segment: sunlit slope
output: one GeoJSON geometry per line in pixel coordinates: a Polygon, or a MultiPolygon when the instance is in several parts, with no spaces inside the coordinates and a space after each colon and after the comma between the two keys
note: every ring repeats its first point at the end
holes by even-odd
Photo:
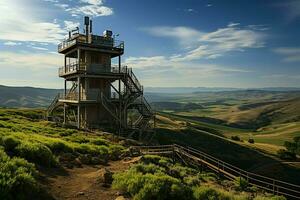
{"type": "Polygon", "coordinates": [[[272,166],[276,167],[276,171],[278,172],[275,177],[273,171],[263,171],[259,170],[259,173],[272,177],[278,178],[300,184],[299,180],[296,177],[300,176],[300,169],[292,166],[281,163],[279,159],[270,153],[280,149],[272,145],[263,146],[265,145],[249,145],[246,141],[242,143],[233,141],[220,135],[202,129],[208,128],[193,121],[183,119],[185,118],[180,118],[164,115],[166,116],[160,117],[157,123],[156,136],[155,138],[158,143],[163,144],[168,144],[177,143],[183,145],[191,146],[201,150],[227,162],[235,165],[247,170],[256,171],[257,167],[260,167],[267,163],[272,166]]]}
{"type": "Polygon", "coordinates": [[[223,112],[220,114],[216,112],[212,117],[226,121],[229,125],[242,127],[249,128],[260,128],[264,126],[271,125],[281,124],[300,121],[300,97],[292,100],[273,102],[256,103],[250,104],[246,104],[238,106],[231,107],[227,112],[223,112]]]}
{"type": "Polygon", "coordinates": [[[15,87],[1,86],[0,84],[0,107],[25,107],[29,108],[36,107],[44,107],[48,106],[57,93],[61,90],[51,89],[34,88],[30,87],[15,87]]]}

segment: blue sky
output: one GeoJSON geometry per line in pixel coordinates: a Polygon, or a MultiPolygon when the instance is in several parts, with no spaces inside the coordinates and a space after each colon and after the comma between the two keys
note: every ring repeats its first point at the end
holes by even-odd
{"type": "Polygon", "coordinates": [[[94,24],[94,33],[101,34],[105,29],[109,29],[121,35],[117,38],[125,41],[125,53],[122,57],[123,63],[133,68],[142,83],[147,87],[239,87],[243,88],[270,87],[300,87],[300,0],[283,1],[269,0],[264,1],[212,0],[151,0],[145,1],[133,0],[6,0],[0,0],[0,65],[1,69],[0,78],[0,84],[18,86],[29,86],[53,88],[62,88],[62,79],[58,79],[57,70],[63,63],[63,57],[57,53],[57,45],[66,35],[68,29],[82,25],[82,17],[87,15],[93,18],[94,24]]]}

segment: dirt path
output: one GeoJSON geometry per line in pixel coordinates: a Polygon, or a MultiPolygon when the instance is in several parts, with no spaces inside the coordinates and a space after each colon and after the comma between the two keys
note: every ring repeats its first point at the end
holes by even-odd
{"type": "Polygon", "coordinates": [[[97,200],[114,200],[119,196],[118,191],[114,190],[108,187],[104,187],[101,181],[101,176],[105,168],[113,172],[119,172],[128,169],[130,165],[136,162],[139,158],[138,157],[127,161],[111,161],[108,166],[96,165],[98,166],[91,166],[85,165],[80,168],[75,168],[71,169],[65,168],[61,170],[49,170],[44,173],[45,177],[44,184],[47,190],[55,200],[65,199],[86,200],[86,199],[97,200]]]}

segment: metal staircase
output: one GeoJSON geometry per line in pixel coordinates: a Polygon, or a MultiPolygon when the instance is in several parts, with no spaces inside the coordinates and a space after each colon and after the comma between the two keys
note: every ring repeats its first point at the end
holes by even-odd
{"type": "Polygon", "coordinates": [[[138,80],[133,72],[131,68],[126,68],[126,72],[124,78],[124,80],[123,81],[127,88],[130,93],[136,93],[143,94],[143,87],[138,80]]]}
{"type": "MultiPolygon", "coordinates": [[[[60,106],[64,104],[60,102],[59,101],[59,100],[62,95],[63,94],[58,93],[53,100],[49,106],[47,110],[47,118],[51,117],[52,114],[55,109],[60,106]]],[[[73,82],[72,86],[68,92],[65,96],[65,98],[67,98],[74,93],[74,92],[78,86],[76,82],[73,82]]]]}
{"type": "Polygon", "coordinates": [[[109,100],[103,93],[103,92],[100,91],[98,98],[98,99],[106,110],[110,113],[110,114],[116,121],[121,122],[120,118],[118,116],[118,111],[115,105],[111,102],[109,100]]]}
{"type": "Polygon", "coordinates": [[[58,93],[53,100],[47,109],[47,118],[50,117],[53,112],[60,104],[59,102],[60,94],[58,93]]]}
{"type": "Polygon", "coordinates": [[[150,106],[146,100],[142,95],[141,97],[137,98],[135,102],[131,105],[132,107],[137,109],[140,114],[140,117],[133,123],[134,128],[145,130],[145,129],[150,128],[150,123],[149,123],[152,118],[153,118],[154,114],[150,106]]]}

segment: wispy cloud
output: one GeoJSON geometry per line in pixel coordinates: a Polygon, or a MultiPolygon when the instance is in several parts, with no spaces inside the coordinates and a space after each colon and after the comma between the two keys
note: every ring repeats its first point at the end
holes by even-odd
{"type": "Polygon", "coordinates": [[[43,47],[31,46],[29,45],[28,47],[32,48],[37,50],[48,51],[49,49],[43,47]]]}
{"type": "Polygon", "coordinates": [[[0,40],[8,40],[14,42],[18,41],[25,42],[35,42],[50,43],[57,44],[59,40],[63,39],[66,33],[62,26],[56,22],[43,21],[33,15],[31,11],[28,7],[23,5],[23,2],[16,3],[16,2],[9,0],[1,0],[0,7],[0,13],[6,13],[1,16],[0,25],[2,27],[0,30],[0,40]]]}
{"type": "Polygon", "coordinates": [[[274,53],[275,52],[284,56],[283,61],[286,62],[300,62],[300,48],[296,47],[282,47],[274,49],[274,53]]]}
{"type": "Polygon", "coordinates": [[[145,28],[144,30],[151,34],[155,36],[162,37],[167,37],[176,39],[180,45],[183,45],[186,49],[190,48],[189,52],[181,53],[171,58],[179,61],[180,60],[186,60],[209,59],[214,59],[218,57],[222,56],[226,53],[236,51],[243,51],[250,48],[260,48],[265,46],[265,42],[266,34],[262,31],[257,30],[253,30],[253,28],[245,27],[243,28],[239,27],[239,23],[230,23],[227,27],[218,29],[218,30],[211,32],[206,32],[198,30],[188,27],[170,27],[166,26],[158,27],[145,28]]]}
{"type": "Polygon", "coordinates": [[[56,67],[61,65],[62,63],[62,56],[55,55],[47,53],[24,52],[20,52],[2,51],[0,55],[0,67],[5,67],[9,66],[14,67],[25,68],[31,70],[37,71],[41,71],[45,69],[46,68],[56,68],[56,67]],[[14,58],[19,58],[17,59],[14,58]]]}
{"type": "Polygon", "coordinates": [[[68,20],[64,21],[65,28],[69,30],[73,29],[80,26],[80,23],[79,22],[67,21],[68,20]]]}
{"type": "Polygon", "coordinates": [[[5,42],[4,45],[9,46],[16,46],[21,45],[23,44],[19,42],[15,42],[9,41],[7,42],[5,42]]]}
{"type": "Polygon", "coordinates": [[[195,29],[189,27],[181,26],[174,27],[164,26],[154,26],[156,27],[144,28],[140,29],[144,31],[145,31],[154,36],[161,37],[169,37],[174,39],[186,48],[195,43],[195,39],[199,38],[203,33],[195,29]]]}
{"type": "Polygon", "coordinates": [[[143,82],[145,85],[160,86],[162,85],[170,87],[179,86],[198,86],[202,84],[206,85],[211,84],[213,85],[215,83],[205,82],[206,81],[210,81],[215,79],[219,79],[227,77],[252,73],[253,71],[245,69],[235,66],[230,66],[214,64],[203,64],[186,61],[184,62],[176,61],[169,57],[163,56],[155,56],[151,57],[130,57],[125,60],[125,64],[132,67],[136,70],[137,74],[143,77],[143,82]]]}
{"type": "Polygon", "coordinates": [[[69,13],[73,16],[77,16],[86,15],[94,17],[104,16],[108,16],[113,14],[113,9],[104,5],[104,1],[102,0],[80,0],[76,2],[72,2],[76,4],[74,5],[62,3],[58,0],[43,0],[45,1],[49,1],[54,3],[54,6],[58,7],[69,13]]]}

